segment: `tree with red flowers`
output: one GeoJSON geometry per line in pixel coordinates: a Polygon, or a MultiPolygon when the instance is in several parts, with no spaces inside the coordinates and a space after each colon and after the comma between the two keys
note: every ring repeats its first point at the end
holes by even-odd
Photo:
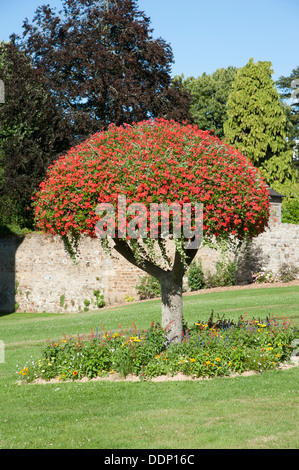
{"type": "Polygon", "coordinates": [[[117,251],[131,263],[160,281],[162,296],[162,327],[168,327],[169,338],[175,341],[180,339],[182,332],[182,281],[184,274],[198,251],[198,247],[194,242],[199,204],[203,206],[202,229],[205,240],[212,237],[229,239],[233,234],[237,240],[259,236],[267,224],[269,213],[269,204],[267,188],[259,172],[244,155],[207,131],[201,131],[197,127],[160,119],[144,121],[137,124],[118,127],[112,124],[107,131],[95,134],[83,143],[72,149],[49,168],[47,177],[41,185],[34,202],[37,226],[44,232],[60,235],[71,254],[75,255],[81,236],[99,237],[104,246],[117,251]],[[187,218],[183,216],[177,218],[174,211],[169,213],[166,237],[163,222],[163,209],[174,204],[180,207],[183,215],[186,207],[190,208],[188,223],[189,231],[185,231],[187,218]],[[152,207],[158,208],[155,230],[153,231],[152,207]],[[171,243],[174,252],[167,250],[171,243]],[[121,217],[121,212],[126,214],[126,218],[121,217]],[[103,231],[111,237],[103,236],[103,231]]]}

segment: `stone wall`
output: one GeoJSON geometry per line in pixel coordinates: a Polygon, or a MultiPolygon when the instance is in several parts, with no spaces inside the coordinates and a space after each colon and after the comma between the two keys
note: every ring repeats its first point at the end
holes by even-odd
{"type": "Polygon", "coordinates": [[[95,301],[94,290],[100,290],[104,295],[105,302],[113,304],[118,301],[123,301],[125,295],[136,295],[135,285],[139,282],[140,271],[120,257],[110,258],[104,253],[98,240],[84,239],[80,246],[80,257],[77,264],[72,261],[59,237],[45,236],[36,233],[25,237],[20,244],[20,239],[13,237],[0,240],[0,311],[13,311],[16,302],[20,311],[52,312],[73,311],[83,310],[85,306],[84,301],[90,301],[91,310],[95,301]]]}
{"type": "Polygon", "coordinates": [[[254,247],[261,252],[262,260],[262,264],[265,269],[277,272],[284,263],[299,267],[299,225],[280,223],[273,224],[262,234],[253,241],[253,247],[254,247]]]}
{"type": "MultiPolygon", "coordinates": [[[[123,302],[126,295],[137,298],[136,287],[144,273],[118,255],[111,258],[105,254],[98,240],[84,239],[80,246],[80,257],[77,265],[72,261],[64,249],[63,243],[58,237],[46,236],[36,233],[22,238],[18,237],[9,237],[0,240],[0,312],[13,312],[17,303],[19,311],[51,312],[76,311],[83,310],[85,306],[84,301],[89,301],[91,310],[96,299],[93,290],[99,290],[103,293],[106,304],[113,304],[117,302],[123,302]]],[[[276,272],[284,262],[299,267],[299,225],[287,224],[274,224],[255,240],[250,247],[249,257],[244,255],[244,272],[243,283],[247,283],[246,274],[252,269],[262,268],[276,272]]],[[[214,272],[216,261],[221,258],[220,252],[204,246],[198,252],[197,259],[201,259],[204,271],[214,272]]]]}

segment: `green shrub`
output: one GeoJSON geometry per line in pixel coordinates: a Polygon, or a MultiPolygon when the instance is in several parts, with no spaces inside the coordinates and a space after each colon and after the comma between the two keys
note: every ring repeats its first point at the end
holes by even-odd
{"type": "Polygon", "coordinates": [[[204,275],[202,268],[201,261],[199,261],[198,266],[195,261],[191,263],[191,264],[188,271],[188,285],[191,290],[192,291],[196,291],[201,289],[205,286],[204,275]]]}
{"type": "Polygon", "coordinates": [[[147,275],[140,277],[140,284],[136,286],[137,293],[139,296],[141,301],[142,300],[149,299],[159,297],[161,296],[161,289],[160,284],[158,280],[152,276],[148,275],[147,275]]]}
{"type": "Polygon", "coordinates": [[[282,205],[282,219],[281,217],[282,223],[284,223],[299,224],[299,199],[297,198],[283,204],[282,205]]]}
{"type": "Polygon", "coordinates": [[[97,290],[94,290],[93,293],[94,297],[95,295],[95,300],[93,300],[95,308],[103,308],[106,304],[104,300],[104,295],[99,292],[101,291],[97,290]]]}
{"type": "Polygon", "coordinates": [[[215,287],[230,286],[237,285],[237,279],[238,265],[236,261],[229,261],[223,260],[216,263],[216,273],[212,275],[209,271],[205,277],[205,281],[206,287],[210,288],[215,287]]]}

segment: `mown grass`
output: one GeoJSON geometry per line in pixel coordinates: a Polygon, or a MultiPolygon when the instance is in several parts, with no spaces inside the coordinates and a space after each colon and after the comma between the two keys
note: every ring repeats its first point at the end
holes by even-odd
{"type": "MultiPolygon", "coordinates": [[[[92,312],[73,314],[52,314],[17,313],[0,316],[0,338],[5,344],[5,363],[0,364],[0,448],[5,449],[53,448],[58,449],[92,448],[103,449],[178,449],[265,448],[270,449],[299,447],[299,367],[272,371],[257,375],[186,382],[71,382],[37,385],[18,385],[18,371],[31,356],[36,358],[47,339],[61,338],[63,334],[89,333],[90,329],[105,325],[106,329],[116,328],[122,323],[123,327],[129,327],[134,321],[138,328],[147,328],[152,321],[161,321],[160,301],[155,300],[92,312]]],[[[188,323],[208,319],[212,310],[233,320],[247,313],[248,317],[263,318],[271,314],[282,316],[295,316],[295,322],[299,327],[299,287],[275,287],[184,296],[184,318],[188,323]]]]}

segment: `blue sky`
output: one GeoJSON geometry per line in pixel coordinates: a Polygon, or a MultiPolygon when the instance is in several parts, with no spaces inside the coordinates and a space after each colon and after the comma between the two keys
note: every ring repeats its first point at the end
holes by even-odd
{"type": "MultiPolygon", "coordinates": [[[[230,0],[136,0],[139,7],[150,19],[154,38],[161,37],[171,45],[175,61],[172,68],[172,76],[184,74],[185,78],[191,76],[197,77],[205,72],[209,74],[214,72],[218,68],[232,66],[241,67],[245,65],[252,56],[255,62],[265,60],[271,62],[274,73],[272,79],[277,80],[281,75],[288,76],[295,67],[299,66],[299,30],[298,26],[299,14],[299,0],[252,0],[248,1],[230,0]]],[[[49,4],[54,7],[61,7],[63,0],[0,0],[0,40],[7,40],[12,33],[21,34],[23,21],[27,17],[31,22],[37,7],[43,4],[49,4]]]]}

